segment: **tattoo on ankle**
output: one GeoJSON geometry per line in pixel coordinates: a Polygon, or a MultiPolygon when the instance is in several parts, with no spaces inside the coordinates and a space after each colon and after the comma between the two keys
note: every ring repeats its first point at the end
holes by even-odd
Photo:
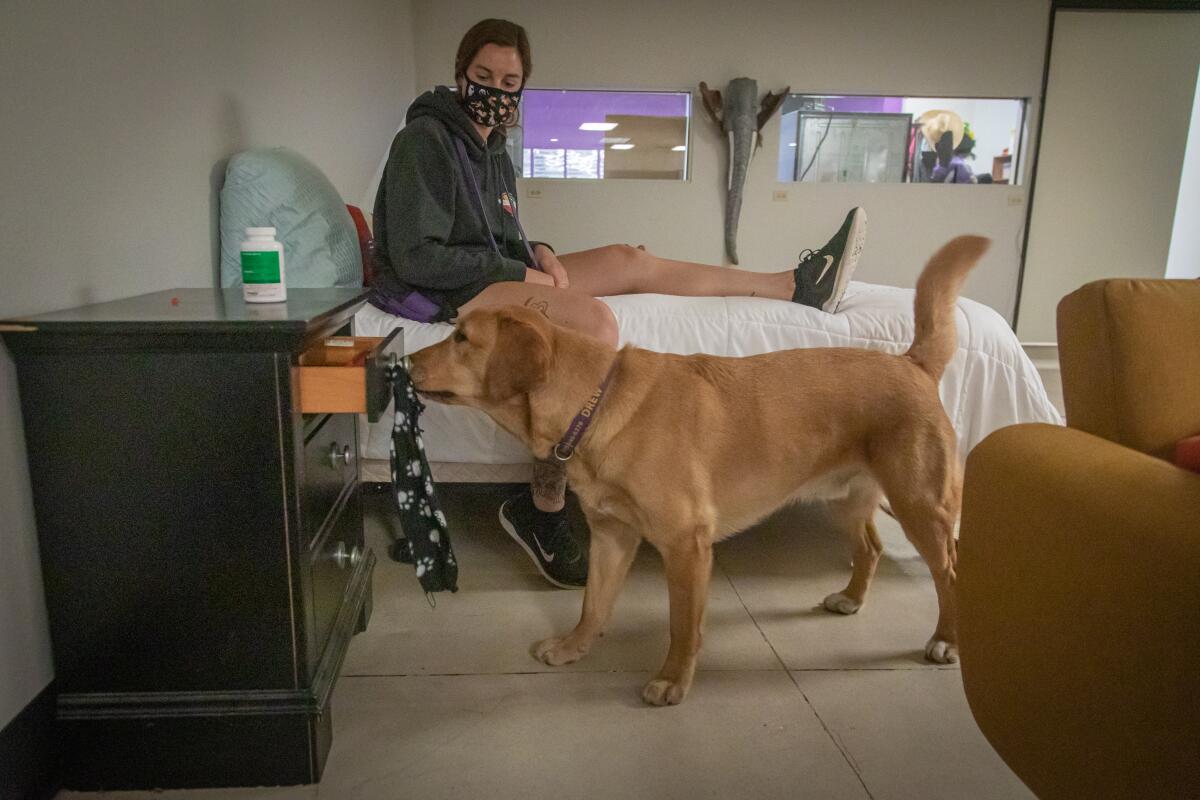
{"type": "Polygon", "coordinates": [[[523,305],[541,313],[548,318],[549,316],[548,312],[549,304],[547,300],[539,300],[534,297],[529,297],[523,305]]]}
{"type": "Polygon", "coordinates": [[[531,484],[531,488],[534,498],[554,511],[561,507],[565,500],[566,480],[566,472],[565,465],[557,461],[543,460],[535,460],[531,484]]]}

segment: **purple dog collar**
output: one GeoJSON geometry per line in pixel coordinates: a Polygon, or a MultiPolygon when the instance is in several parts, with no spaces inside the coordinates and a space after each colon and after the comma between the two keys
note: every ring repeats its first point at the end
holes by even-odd
{"type": "Polygon", "coordinates": [[[589,427],[593,415],[603,398],[609,383],[617,367],[617,360],[614,361],[606,377],[575,417],[564,436],[555,446],[552,451],[553,456],[561,462],[565,462],[572,458],[579,442],[589,427]]]}

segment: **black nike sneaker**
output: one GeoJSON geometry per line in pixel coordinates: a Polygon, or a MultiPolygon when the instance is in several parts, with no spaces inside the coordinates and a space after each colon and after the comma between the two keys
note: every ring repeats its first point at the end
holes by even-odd
{"type": "Polygon", "coordinates": [[[799,265],[794,269],[795,286],[792,301],[833,313],[840,302],[863,249],[866,233],[866,212],[857,206],[848,213],[842,225],[829,242],[817,250],[804,250],[800,255],[799,265]]]}
{"type": "Polygon", "coordinates": [[[498,513],[501,525],[529,556],[542,574],[550,583],[561,588],[577,588],[586,585],[588,570],[588,555],[573,535],[566,509],[555,513],[543,512],[535,507],[531,492],[525,491],[503,502],[498,513]]]}

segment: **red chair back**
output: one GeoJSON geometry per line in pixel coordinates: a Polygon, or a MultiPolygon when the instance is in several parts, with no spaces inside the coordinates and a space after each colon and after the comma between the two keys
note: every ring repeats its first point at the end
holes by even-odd
{"type": "Polygon", "coordinates": [[[376,265],[374,253],[374,241],[373,236],[366,222],[364,214],[359,207],[347,204],[347,209],[355,224],[362,257],[363,269],[363,286],[374,286],[374,279],[376,272],[376,265]]]}

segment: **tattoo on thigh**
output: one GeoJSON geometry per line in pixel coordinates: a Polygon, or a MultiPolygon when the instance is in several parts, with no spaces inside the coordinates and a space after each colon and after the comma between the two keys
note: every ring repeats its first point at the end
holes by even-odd
{"type": "Polygon", "coordinates": [[[539,300],[534,297],[529,297],[524,304],[525,306],[541,313],[549,319],[549,302],[545,300],[539,300]]]}
{"type": "Polygon", "coordinates": [[[557,505],[564,499],[566,487],[566,469],[563,463],[553,460],[539,460],[534,461],[531,489],[535,497],[539,497],[552,504],[557,505]]]}

